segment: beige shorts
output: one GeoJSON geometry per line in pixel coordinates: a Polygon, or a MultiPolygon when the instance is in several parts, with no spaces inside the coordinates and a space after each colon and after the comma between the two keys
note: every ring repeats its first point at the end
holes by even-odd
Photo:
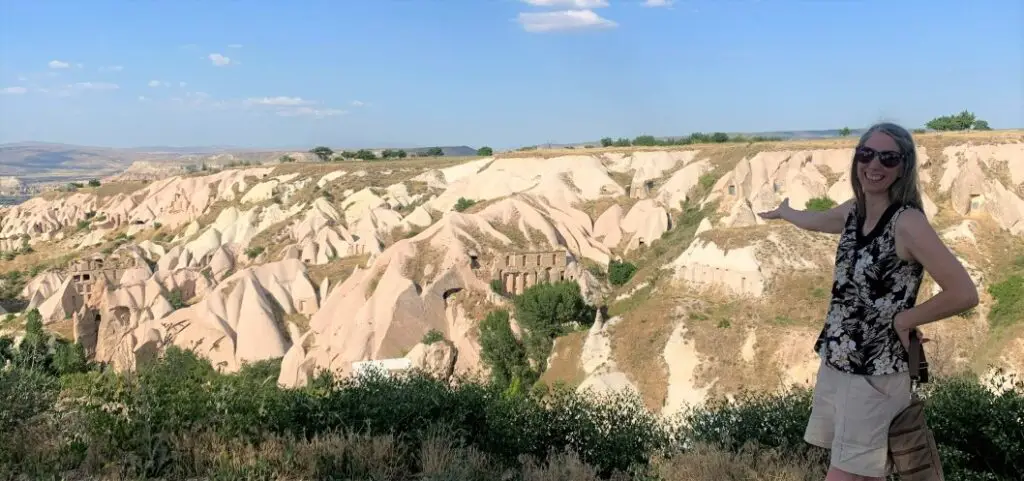
{"type": "Polygon", "coordinates": [[[804,438],[808,443],[831,450],[831,466],[846,472],[869,477],[883,477],[887,475],[888,459],[888,429],[894,417],[911,403],[911,381],[907,373],[878,376],[862,376],[850,374],[833,369],[823,362],[819,368],[813,398],[812,411],[804,438]]]}

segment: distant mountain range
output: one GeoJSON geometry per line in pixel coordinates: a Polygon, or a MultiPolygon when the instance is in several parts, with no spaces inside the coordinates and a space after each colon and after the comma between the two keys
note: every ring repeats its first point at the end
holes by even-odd
{"type": "MultiPolygon", "coordinates": [[[[150,146],[127,148],[98,147],[45,142],[20,142],[0,144],[0,176],[13,176],[30,184],[73,181],[111,176],[125,170],[135,162],[144,161],[157,164],[196,165],[204,163],[222,163],[249,161],[255,163],[271,162],[285,154],[306,151],[302,149],[263,149],[226,146],[200,146],[190,147],[150,146]]],[[[468,156],[476,154],[476,148],[464,146],[441,146],[445,156],[468,156]]],[[[429,147],[403,148],[409,154],[425,152],[429,147]]]]}
{"type": "MultiPolygon", "coordinates": [[[[230,146],[146,146],[126,148],[118,148],[76,145],[47,142],[20,142],[0,144],[0,176],[15,176],[27,183],[63,182],[114,175],[129,167],[133,162],[144,161],[155,163],[186,164],[197,165],[204,162],[250,161],[256,163],[272,161],[287,153],[303,152],[307,149],[265,149],[230,146]]],[[[786,139],[806,139],[834,137],[839,135],[839,129],[817,130],[759,132],[742,132],[748,136],[780,137],[786,139]]],[[[446,156],[475,156],[477,148],[461,145],[440,147],[446,156]]],[[[573,146],[599,145],[599,140],[585,142],[557,144],[536,144],[553,148],[573,146]]],[[[405,147],[398,146],[390,148],[405,150],[409,154],[425,153],[429,147],[405,147]]],[[[859,135],[865,129],[853,129],[851,135],[859,135]]],[[[680,136],[662,136],[661,140],[680,136]]],[[[371,150],[380,150],[387,147],[379,147],[371,150]]],[[[343,147],[332,147],[339,151],[343,147]]]]}

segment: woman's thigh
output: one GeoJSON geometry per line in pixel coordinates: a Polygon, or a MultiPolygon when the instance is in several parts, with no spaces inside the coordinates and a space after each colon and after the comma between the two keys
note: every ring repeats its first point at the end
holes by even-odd
{"type": "Polygon", "coordinates": [[[841,380],[838,384],[835,401],[835,435],[833,439],[831,456],[832,466],[846,472],[862,476],[875,477],[885,476],[888,458],[888,432],[892,420],[897,414],[908,406],[911,400],[909,376],[904,373],[882,376],[860,376],[840,373],[841,380]]]}

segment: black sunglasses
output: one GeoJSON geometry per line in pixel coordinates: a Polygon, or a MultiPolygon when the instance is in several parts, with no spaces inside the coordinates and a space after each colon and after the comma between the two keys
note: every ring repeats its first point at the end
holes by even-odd
{"type": "Polygon", "coordinates": [[[882,165],[888,168],[896,167],[905,157],[902,152],[894,151],[880,151],[867,147],[861,147],[856,150],[854,157],[856,161],[867,165],[872,159],[877,157],[882,165]]]}

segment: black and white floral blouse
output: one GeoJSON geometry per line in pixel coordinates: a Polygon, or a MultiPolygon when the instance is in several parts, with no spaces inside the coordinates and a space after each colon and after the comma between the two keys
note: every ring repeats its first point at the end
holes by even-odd
{"type": "Polygon", "coordinates": [[[914,307],[923,275],[923,265],[898,258],[895,241],[895,225],[899,215],[913,206],[893,204],[883,214],[872,231],[866,234],[861,233],[863,221],[857,215],[855,205],[850,211],[837,249],[832,296],[825,324],[813,348],[832,368],[856,375],[883,375],[908,371],[908,356],[893,325],[895,315],[904,310],[914,307]]]}

